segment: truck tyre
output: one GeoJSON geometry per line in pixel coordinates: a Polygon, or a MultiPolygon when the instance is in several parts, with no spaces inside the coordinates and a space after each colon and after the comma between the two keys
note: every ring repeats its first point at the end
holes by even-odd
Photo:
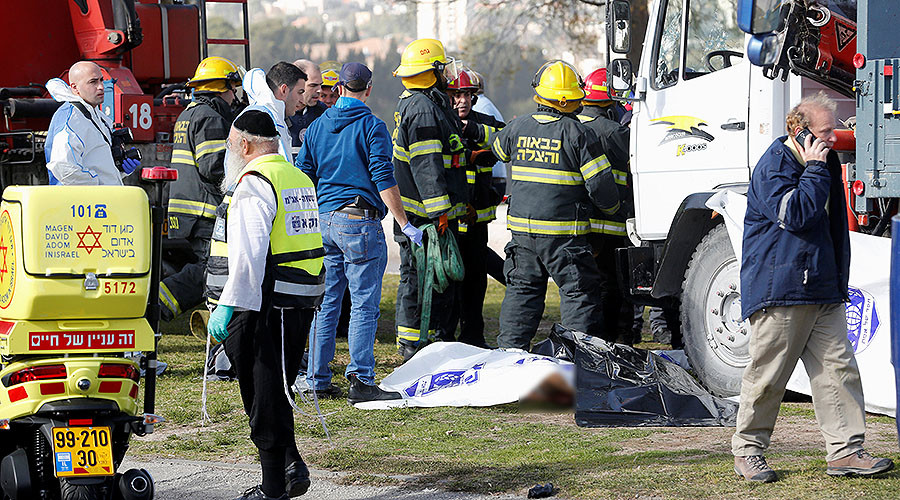
{"type": "Polygon", "coordinates": [[[101,485],[90,485],[74,484],[66,479],[60,479],[60,500],[103,500],[102,489],[101,485]]]}
{"type": "Polygon", "coordinates": [[[737,260],[725,224],[719,224],[706,234],[696,248],[688,264],[682,289],[681,321],[686,354],[700,382],[715,396],[728,397],[739,394],[743,369],[749,362],[749,321],[741,321],[740,278],[740,264],[737,260]]]}

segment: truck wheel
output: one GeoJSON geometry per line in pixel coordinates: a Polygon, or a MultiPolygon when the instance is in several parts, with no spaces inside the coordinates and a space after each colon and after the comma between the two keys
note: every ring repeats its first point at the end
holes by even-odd
{"type": "Polygon", "coordinates": [[[101,485],[90,485],[74,484],[66,479],[60,479],[60,500],[102,500],[103,498],[101,485]]]}
{"type": "Polygon", "coordinates": [[[685,351],[694,370],[703,385],[715,396],[728,397],[739,394],[743,369],[750,362],[749,347],[749,321],[741,321],[740,264],[737,260],[724,224],[718,224],[700,242],[694,252],[686,270],[682,294],[681,317],[685,351]]]}

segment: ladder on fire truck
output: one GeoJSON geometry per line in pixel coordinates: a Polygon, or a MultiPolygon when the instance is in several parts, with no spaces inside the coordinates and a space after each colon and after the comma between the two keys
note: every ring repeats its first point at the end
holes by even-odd
{"type": "Polygon", "coordinates": [[[244,49],[244,68],[250,70],[249,20],[248,7],[248,0],[199,0],[201,20],[201,49],[203,58],[208,57],[208,49],[210,44],[219,45],[242,45],[244,49]],[[243,38],[208,38],[207,33],[207,3],[241,4],[243,32],[243,38]]]}

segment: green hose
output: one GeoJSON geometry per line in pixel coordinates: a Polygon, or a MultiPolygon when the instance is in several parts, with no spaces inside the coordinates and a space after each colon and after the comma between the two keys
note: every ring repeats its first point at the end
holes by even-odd
{"type": "Polygon", "coordinates": [[[436,227],[429,223],[418,228],[425,233],[424,246],[412,245],[418,278],[418,301],[421,314],[418,346],[424,345],[429,339],[429,330],[431,315],[433,290],[441,294],[448,288],[450,280],[457,281],[462,281],[464,277],[464,267],[457,243],[452,231],[446,230],[443,235],[439,235],[436,227]]]}

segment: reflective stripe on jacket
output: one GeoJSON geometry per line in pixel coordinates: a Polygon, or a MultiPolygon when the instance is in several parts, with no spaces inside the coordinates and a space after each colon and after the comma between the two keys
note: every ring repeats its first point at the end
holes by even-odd
{"type": "Polygon", "coordinates": [[[589,105],[584,107],[582,113],[578,115],[579,120],[596,134],[603,150],[609,160],[622,205],[619,211],[613,215],[602,215],[596,220],[592,219],[592,232],[617,236],[626,236],[625,221],[628,217],[633,216],[633,198],[629,162],[629,148],[630,130],[617,122],[608,118],[607,110],[598,106],[589,105]]]}
{"type": "MultiPolygon", "coordinates": [[[[252,165],[243,175],[256,175],[267,181],[273,188],[277,202],[276,214],[269,237],[269,253],[267,260],[264,286],[270,286],[273,293],[273,305],[277,307],[314,307],[320,304],[325,290],[323,259],[325,254],[318,223],[318,206],[316,201],[314,185],[306,175],[279,156],[271,155],[252,165]]],[[[229,213],[230,192],[217,210],[217,221],[213,233],[207,267],[207,298],[210,303],[216,303],[228,278],[227,220],[229,213]]]]}
{"type": "Polygon", "coordinates": [[[590,233],[592,220],[601,215],[612,215],[620,208],[619,196],[609,160],[605,155],[595,134],[580,122],[575,115],[562,113],[554,109],[540,106],[537,112],[515,119],[499,132],[492,148],[495,155],[502,161],[510,163],[511,180],[508,219],[508,228],[514,233],[553,237],[569,237],[590,233]]]}
{"type": "Polygon", "coordinates": [[[392,136],[394,173],[401,196],[403,207],[414,225],[419,225],[445,214],[451,219],[464,215],[468,200],[466,183],[464,147],[461,138],[461,124],[446,95],[434,88],[419,90],[407,90],[402,93],[395,116],[395,129],[392,136]]]}
{"type": "MultiPolygon", "coordinates": [[[[498,193],[493,186],[493,162],[487,165],[479,165],[470,160],[466,166],[466,177],[468,188],[469,202],[476,211],[476,223],[487,223],[496,219],[496,207],[502,200],[502,193],[498,193]]],[[[467,118],[468,124],[463,130],[465,143],[468,157],[472,157],[473,152],[490,148],[493,140],[505,124],[489,115],[471,111],[467,118]]],[[[460,232],[467,232],[467,225],[461,222],[459,226],[460,232]]]]}
{"type": "MultiPolygon", "coordinates": [[[[173,146],[171,166],[178,170],[178,179],[169,186],[168,212],[169,238],[187,238],[192,236],[192,229],[198,219],[214,220],[216,216],[216,208],[221,202],[220,184],[224,175],[225,144],[231,124],[231,111],[229,105],[215,93],[195,94],[194,101],[179,115],[174,128],[173,146]]],[[[210,238],[209,230],[204,228],[203,234],[194,234],[195,237],[210,238]]]]}

